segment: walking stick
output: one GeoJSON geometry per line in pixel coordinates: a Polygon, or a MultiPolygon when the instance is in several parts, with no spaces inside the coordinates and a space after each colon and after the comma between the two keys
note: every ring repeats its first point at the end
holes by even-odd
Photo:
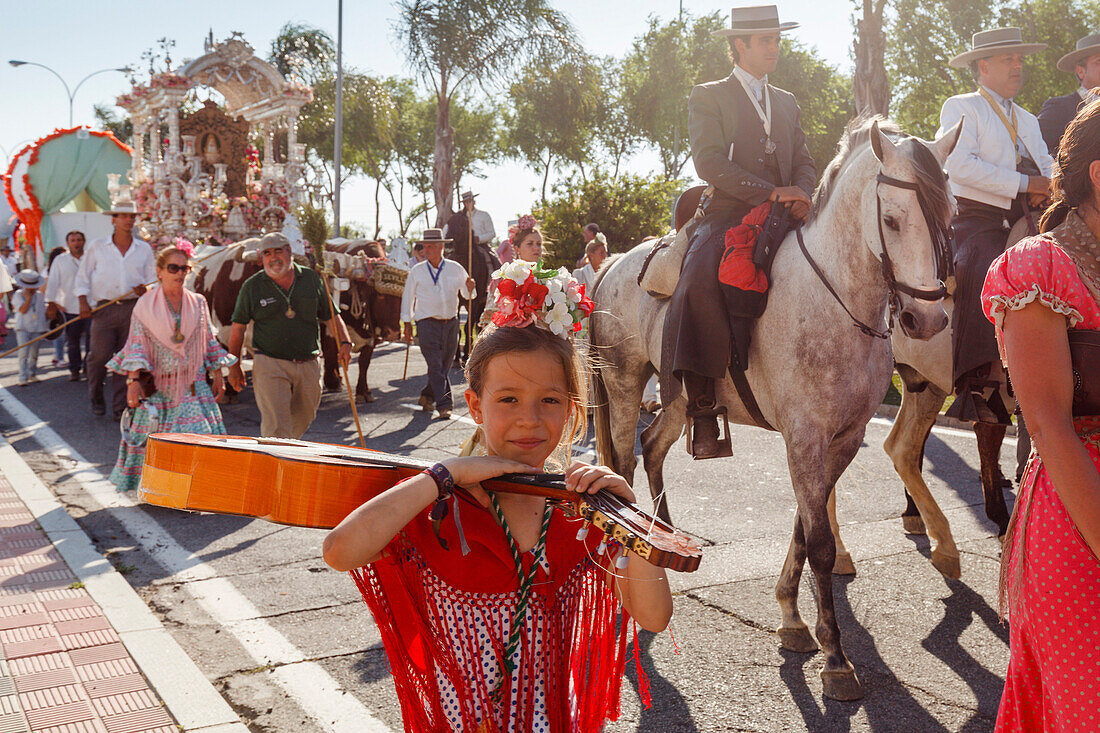
{"type": "MultiPolygon", "coordinates": [[[[473,330],[472,305],[472,296],[468,290],[467,303],[466,346],[466,353],[469,354],[472,347],[473,330]]],[[[468,277],[472,277],[472,211],[467,210],[466,214],[468,222],[468,262],[467,273],[468,277]]]]}
{"type": "MultiPolygon", "coordinates": [[[[350,401],[352,412],[360,446],[365,449],[366,448],[356,405],[354,393],[351,385],[347,365],[341,363],[341,366],[350,401]]],[[[335,326],[337,316],[334,303],[331,292],[324,274],[322,274],[321,278],[328,302],[332,321],[335,326]]],[[[340,361],[339,356],[340,345],[337,341],[337,360],[340,361]]],[[[338,337],[338,333],[333,333],[334,341],[338,337]]],[[[322,251],[322,268],[324,265],[324,255],[322,251]]]]}
{"type": "MultiPolygon", "coordinates": [[[[38,336],[33,339],[0,354],[1,359],[25,347],[44,339],[53,334],[61,331],[74,322],[91,317],[94,313],[106,307],[117,303],[125,299],[131,294],[132,290],[125,294],[94,308],[86,315],[78,315],[74,318],[38,336]]],[[[218,250],[194,261],[195,265],[233,247],[239,246],[243,241],[228,245],[226,250],[218,250]]],[[[159,281],[155,280],[142,286],[148,289],[156,285],[159,281]]]]}
{"type": "Polygon", "coordinates": [[[407,377],[407,372],[409,360],[409,354],[411,350],[411,343],[406,343],[406,353],[404,361],[404,367],[403,372],[402,381],[405,381],[407,377]]]}

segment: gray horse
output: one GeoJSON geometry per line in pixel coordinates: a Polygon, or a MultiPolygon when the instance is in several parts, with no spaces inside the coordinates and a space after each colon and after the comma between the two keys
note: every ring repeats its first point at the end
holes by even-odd
{"type": "MultiPolygon", "coordinates": [[[[941,167],[957,141],[958,126],[933,143],[902,136],[894,125],[877,119],[854,123],[846,132],[815,194],[810,218],[802,229],[804,252],[795,233],[789,235],[774,260],[768,306],[753,330],[747,379],[764,418],[785,437],[789,468],[798,506],[791,543],[775,592],[783,615],[778,634],[784,648],[807,653],[818,648],[797,608],[797,591],[807,558],[815,577],[818,605],[816,636],[827,656],[821,676],[825,696],[846,701],[863,696],[855,671],[842,650],[831,590],[836,547],[827,509],[836,482],[858,451],[867,424],[887,390],[894,366],[885,317],[891,309],[907,335],[927,340],[949,323],[943,308],[938,251],[932,238],[942,237],[955,207],[941,167]]],[[[661,334],[668,303],[648,296],[638,285],[638,276],[650,245],[644,243],[601,268],[593,296],[598,308],[591,321],[591,344],[601,365],[594,378],[595,424],[600,455],[609,456],[616,471],[632,479],[636,465],[634,451],[640,398],[647,378],[661,367],[661,334]]],[[[685,425],[686,398],[681,395],[642,434],[643,461],[658,513],[668,517],[663,495],[662,461],[685,425]]],[[[755,425],[729,377],[717,387],[716,397],[736,423],[755,425]]]]}

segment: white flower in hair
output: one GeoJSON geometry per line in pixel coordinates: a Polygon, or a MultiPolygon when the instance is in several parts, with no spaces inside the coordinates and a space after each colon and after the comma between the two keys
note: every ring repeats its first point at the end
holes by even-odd
{"type": "Polygon", "coordinates": [[[573,332],[574,319],[565,300],[555,302],[553,306],[545,313],[545,320],[546,324],[555,335],[563,335],[573,332]]]}

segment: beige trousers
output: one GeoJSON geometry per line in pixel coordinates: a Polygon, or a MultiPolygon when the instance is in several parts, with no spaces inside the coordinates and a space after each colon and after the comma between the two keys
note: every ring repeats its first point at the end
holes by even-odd
{"type": "Polygon", "coordinates": [[[261,436],[299,439],[306,431],[314,419],[319,404],[322,390],[321,380],[322,372],[319,358],[302,362],[280,359],[257,353],[254,358],[252,373],[255,398],[261,414],[261,436]]]}

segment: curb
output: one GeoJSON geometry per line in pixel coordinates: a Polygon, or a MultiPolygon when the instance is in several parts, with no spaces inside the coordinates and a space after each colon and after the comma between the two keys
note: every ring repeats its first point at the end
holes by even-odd
{"type": "MultiPolygon", "coordinates": [[[[973,432],[973,424],[948,417],[941,413],[936,418],[935,425],[964,431],[973,432]]],[[[891,420],[895,419],[901,407],[884,403],[879,406],[874,416],[891,420]]],[[[1017,435],[1017,427],[1015,424],[1006,427],[1006,435],[1016,437],[1017,435]]]]}
{"type": "Polygon", "coordinates": [[[0,434],[0,468],[66,563],[83,584],[87,592],[98,605],[149,683],[182,730],[206,733],[248,733],[248,729],[129,584],[97,550],[87,535],[6,439],[0,434]]]}

